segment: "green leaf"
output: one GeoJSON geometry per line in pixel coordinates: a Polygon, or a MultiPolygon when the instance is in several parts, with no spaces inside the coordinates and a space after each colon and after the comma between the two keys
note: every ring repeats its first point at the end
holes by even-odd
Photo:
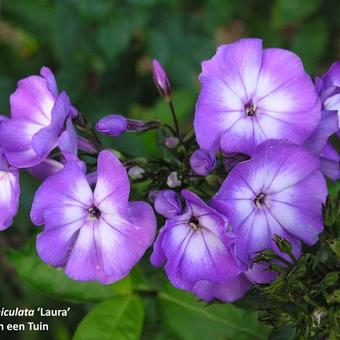
{"type": "Polygon", "coordinates": [[[88,315],[82,320],[75,333],[73,340],[91,340],[95,339],[106,340],[134,340],[139,338],[142,328],[144,316],[144,311],[141,299],[137,296],[130,295],[132,296],[117,297],[103,302],[90,311],[88,315]]]}
{"type": "Polygon", "coordinates": [[[315,72],[315,69],[320,59],[325,51],[327,40],[327,28],[325,22],[322,18],[316,18],[316,19],[303,25],[297,32],[292,41],[292,50],[298,54],[301,58],[304,64],[305,68],[307,72],[315,72]]]}
{"type": "Polygon", "coordinates": [[[295,338],[295,334],[296,330],[295,329],[290,323],[279,328],[273,329],[269,336],[269,340],[292,340],[295,338]]]}
{"type": "Polygon", "coordinates": [[[230,304],[214,304],[208,305],[203,302],[198,302],[192,294],[172,288],[169,286],[159,293],[159,300],[162,313],[162,317],[171,330],[182,339],[191,339],[210,340],[219,338],[228,339],[246,340],[251,339],[266,339],[270,329],[260,324],[256,313],[239,309],[230,304]]]}
{"type": "Polygon", "coordinates": [[[62,269],[57,269],[42,262],[37,256],[31,246],[31,248],[23,252],[12,250],[9,253],[9,258],[11,263],[15,268],[20,278],[35,288],[44,293],[65,299],[90,302],[98,302],[119,295],[129,295],[132,291],[130,276],[112,285],[104,285],[97,282],[80,282],[72,280],[65,275],[62,269]]]}
{"type": "Polygon", "coordinates": [[[273,7],[273,23],[275,27],[281,27],[301,19],[303,19],[316,11],[319,5],[319,0],[277,0],[273,7]]]}

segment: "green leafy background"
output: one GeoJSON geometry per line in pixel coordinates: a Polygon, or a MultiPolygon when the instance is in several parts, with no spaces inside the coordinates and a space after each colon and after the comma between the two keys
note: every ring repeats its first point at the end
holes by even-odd
{"type": "MultiPolygon", "coordinates": [[[[174,90],[174,100],[183,131],[190,130],[195,101],[199,88],[197,77],[200,71],[200,62],[211,57],[219,44],[228,43],[243,37],[261,37],[265,46],[289,48],[300,55],[308,72],[313,76],[324,72],[340,54],[339,25],[340,2],[335,0],[247,0],[243,1],[221,0],[122,0],[2,0],[0,4],[0,113],[9,114],[9,96],[15,89],[17,80],[31,74],[37,74],[42,65],[48,65],[55,73],[60,87],[68,92],[74,104],[93,122],[103,115],[113,112],[122,113],[132,118],[171,120],[166,107],[159,98],[152,81],[150,63],[152,58],[158,58],[168,71],[174,90]]],[[[77,283],[66,278],[62,271],[45,265],[37,258],[34,247],[34,236],[38,230],[29,223],[29,212],[34,192],[39,183],[24,173],[21,177],[22,194],[21,207],[13,227],[0,235],[0,305],[5,307],[36,308],[40,306],[51,309],[72,307],[69,316],[49,319],[50,330],[46,333],[26,332],[8,334],[11,339],[127,339],[266,339],[270,331],[259,323],[255,312],[230,305],[206,305],[189,294],[175,289],[168,285],[161,271],[152,269],[148,261],[148,254],[139,266],[125,279],[114,285],[104,286],[97,283],[77,283]]],[[[153,141],[154,133],[150,132],[142,137],[132,136],[113,139],[101,137],[107,145],[126,151],[133,155],[156,155],[158,149],[153,141]]],[[[28,320],[0,318],[0,323],[23,322],[28,320]]],[[[3,333],[0,337],[5,339],[7,335],[3,333]]]]}

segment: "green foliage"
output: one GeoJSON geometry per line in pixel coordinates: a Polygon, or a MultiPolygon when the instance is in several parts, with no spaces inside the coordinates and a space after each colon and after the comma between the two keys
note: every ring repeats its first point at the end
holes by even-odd
{"type": "Polygon", "coordinates": [[[93,308],[80,324],[76,331],[73,340],[91,340],[95,339],[108,340],[124,339],[129,340],[138,340],[142,329],[144,313],[143,305],[139,297],[131,295],[131,296],[118,297],[105,301],[93,308]]]}
{"type": "Polygon", "coordinates": [[[182,339],[200,339],[205,340],[221,338],[226,339],[266,339],[270,329],[265,327],[258,322],[256,313],[239,309],[230,304],[215,304],[207,305],[206,303],[197,301],[192,294],[182,291],[177,290],[169,285],[159,293],[159,302],[161,307],[162,317],[171,330],[182,339]]]}
{"type": "Polygon", "coordinates": [[[64,273],[62,269],[57,269],[47,265],[38,258],[32,246],[28,249],[24,251],[11,250],[9,256],[11,262],[21,279],[42,292],[63,299],[90,302],[95,302],[121,295],[127,295],[132,293],[132,285],[130,277],[111,285],[103,285],[97,282],[79,282],[69,279],[64,273]]]}
{"type": "Polygon", "coordinates": [[[272,270],[278,271],[278,278],[269,285],[258,287],[254,295],[257,296],[258,307],[261,311],[260,319],[275,328],[269,339],[285,339],[289,338],[306,339],[321,339],[325,337],[336,339],[340,326],[340,315],[338,307],[340,300],[339,247],[340,225],[340,194],[329,198],[324,210],[325,230],[316,246],[304,249],[304,254],[297,260],[292,256],[288,242],[279,238],[275,241],[282,251],[291,257],[291,263],[275,255],[271,250],[262,251],[257,260],[270,261],[274,259],[281,261],[284,265],[271,265],[272,270]]]}

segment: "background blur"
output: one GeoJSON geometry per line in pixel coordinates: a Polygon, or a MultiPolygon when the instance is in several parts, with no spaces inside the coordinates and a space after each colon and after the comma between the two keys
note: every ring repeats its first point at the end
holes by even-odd
{"type": "MultiPolygon", "coordinates": [[[[263,39],[265,47],[282,47],[290,49],[300,55],[307,71],[313,76],[323,73],[340,55],[340,2],[336,0],[251,0],[239,1],[217,0],[124,0],[2,0],[0,4],[0,113],[9,114],[9,96],[15,89],[17,80],[32,74],[38,74],[42,65],[48,66],[55,72],[59,87],[67,91],[73,103],[93,122],[103,115],[114,112],[141,119],[154,118],[171,121],[168,111],[153,85],[150,63],[156,57],[168,71],[174,91],[174,101],[184,130],[190,128],[199,87],[197,78],[202,60],[210,58],[218,45],[232,42],[242,37],[258,37],[263,39]]],[[[65,279],[60,271],[44,266],[36,259],[31,241],[34,229],[29,223],[29,211],[34,190],[38,183],[26,174],[21,177],[22,191],[22,205],[14,226],[0,235],[0,306],[31,308],[42,306],[58,308],[72,306],[71,317],[50,319],[50,339],[69,339],[80,321],[91,307],[91,302],[96,302],[112,293],[98,285],[74,285],[65,279]],[[9,246],[15,249],[9,253],[9,246]]],[[[161,327],[155,307],[146,300],[142,301],[147,309],[142,337],[146,339],[190,339],[201,321],[193,318],[190,333],[177,332],[171,323],[161,327]]],[[[117,139],[103,138],[106,143],[136,155],[155,154],[157,151],[152,132],[142,138],[129,135],[128,139],[124,136],[117,139]]],[[[46,334],[33,333],[11,333],[11,338],[30,339],[44,339],[46,334]]],[[[204,330],[200,329],[199,337],[204,340],[204,330]]],[[[128,284],[123,283],[118,289],[127,289],[128,284]]],[[[243,323],[248,327],[249,319],[243,323]]]]}

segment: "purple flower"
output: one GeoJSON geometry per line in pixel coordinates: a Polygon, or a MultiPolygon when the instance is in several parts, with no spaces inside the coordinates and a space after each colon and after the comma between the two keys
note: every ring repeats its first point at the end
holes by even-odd
{"type": "Polygon", "coordinates": [[[13,224],[13,219],[17,212],[19,204],[20,189],[19,180],[19,174],[18,170],[12,167],[7,161],[0,147],[0,230],[4,230],[13,224]]]}
{"type": "Polygon", "coordinates": [[[321,77],[316,77],[316,88],[321,100],[323,109],[326,110],[336,110],[340,115],[340,61],[338,61],[333,64],[325,74],[321,77]]]}
{"type": "Polygon", "coordinates": [[[127,119],[123,116],[118,114],[111,114],[102,118],[97,122],[96,126],[96,130],[103,133],[108,135],[115,136],[115,137],[120,135],[126,131],[128,127],[128,123],[127,119]]]}
{"type": "Polygon", "coordinates": [[[310,77],[306,74],[300,59],[292,52],[276,48],[262,49],[262,41],[258,39],[242,39],[237,42],[219,47],[215,56],[211,59],[202,63],[202,72],[200,76],[202,87],[197,103],[194,124],[197,141],[201,148],[215,151],[221,148],[225,154],[239,152],[250,155],[262,141],[272,138],[277,139],[284,138],[294,142],[300,144],[309,136],[316,127],[320,119],[320,101],[310,77]]]}
{"type": "Polygon", "coordinates": [[[339,180],[340,178],[340,158],[338,153],[333,146],[329,143],[327,143],[325,147],[323,149],[320,156],[320,160],[321,170],[323,174],[334,181],[339,180]]]}
{"type": "Polygon", "coordinates": [[[338,131],[338,113],[335,111],[329,111],[325,110],[321,112],[321,120],[319,124],[310,137],[303,144],[305,148],[306,148],[317,157],[320,158],[321,168],[322,173],[329,178],[335,181],[340,178],[339,156],[336,150],[334,149],[329,140],[330,136],[338,131]]]}
{"type": "Polygon", "coordinates": [[[159,192],[158,193],[154,202],[154,206],[157,213],[165,217],[166,218],[172,218],[182,213],[182,206],[181,201],[179,196],[175,191],[171,190],[163,190],[159,192]]]}
{"type": "Polygon", "coordinates": [[[160,63],[156,60],[152,60],[152,70],[153,74],[154,82],[161,95],[167,98],[171,98],[171,86],[167,75],[164,69],[160,63]]]}
{"type": "Polygon", "coordinates": [[[190,165],[194,172],[199,175],[202,176],[206,176],[215,168],[216,164],[216,162],[215,153],[207,150],[202,149],[198,149],[193,152],[190,158],[190,165]]]}
{"type": "Polygon", "coordinates": [[[241,163],[234,168],[224,182],[219,191],[212,200],[212,206],[222,213],[226,215],[236,236],[236,244],[237,256],[246,263],[250,263],[250,261],[258,251],[269,248],[279,251],[273,240],[275,233],[291,242],[295,255],[299,256],[300,240],[310,245],[316,243],[319,234],[323,229],[322,206],[325,202],[327,191],[326,183],[320,171],[320,165],[318,159],[301,147],[282,140],[268,140],[258,147],[252,159],[241,163]]]}
{"type": "Polygon", "coordinates": [[[197,282],[193,288],[193,293],[199,298],[205,301],[209,302],[216,299],[228,303],[233,302],[237,300],[243,296],[251,287],[251,283],[246,276],[242,272],[239,276],[224,283],[217,284],[210,281],[204,280],[197,282]]]}
{"type": "Polygon", "coordinates": [[[54,77],[51,71],[47,68],[42,67],[41,76],[30,76],[19,81],[17,90],[10,96],[11,118],[2,122],[0,126],[0,143],[9,162],[17,168],[24,168],[34,166],[46,159],[51,150],[58,145],[58,139],[64,129],[64,125],[67,117],[75,115],[76,111],[71,105],[68,97],[64,91],[58,95],[54,77]]]}
{"type": "Polygon", "coordinates": [[[152,264],[158,267],[164,265],[167,275],[174,286],[181,289],[192,290],[197,282],[204,280],[220,284],[232,279],[236,278],[241,271],[234,257],[233,250],[234,236],[229,232],[227,220],[221,215],[213,209],[205,204],[202,200],[190,191],[183,190],[182,195],[186,200],[187,205],[185,211],[180,215],[167,220],[165,226],[162,227],[154,244],[151,260],[152,264]]]}
{"type": "Polygon", "coordinates": [[[67,275],[75,280],[84,281],[97,280],[105,284],[114,282],[126,276],[152,243],[156,227],[156,221],[152,208],[144,202],[128,202],[130,187],[126,170],[116,157],[110,151],[102,151],[98,156],[97,177],[97,182],[93,192],[85,174],[75,161],[68,162],[63,169],[48,178],[37,191],[33,203],[31,214],[31,219],[35,225],[45,225],[44,230],[37,236],[37,251],[42,260],[51,265],[64,268],[67,275]]]}

